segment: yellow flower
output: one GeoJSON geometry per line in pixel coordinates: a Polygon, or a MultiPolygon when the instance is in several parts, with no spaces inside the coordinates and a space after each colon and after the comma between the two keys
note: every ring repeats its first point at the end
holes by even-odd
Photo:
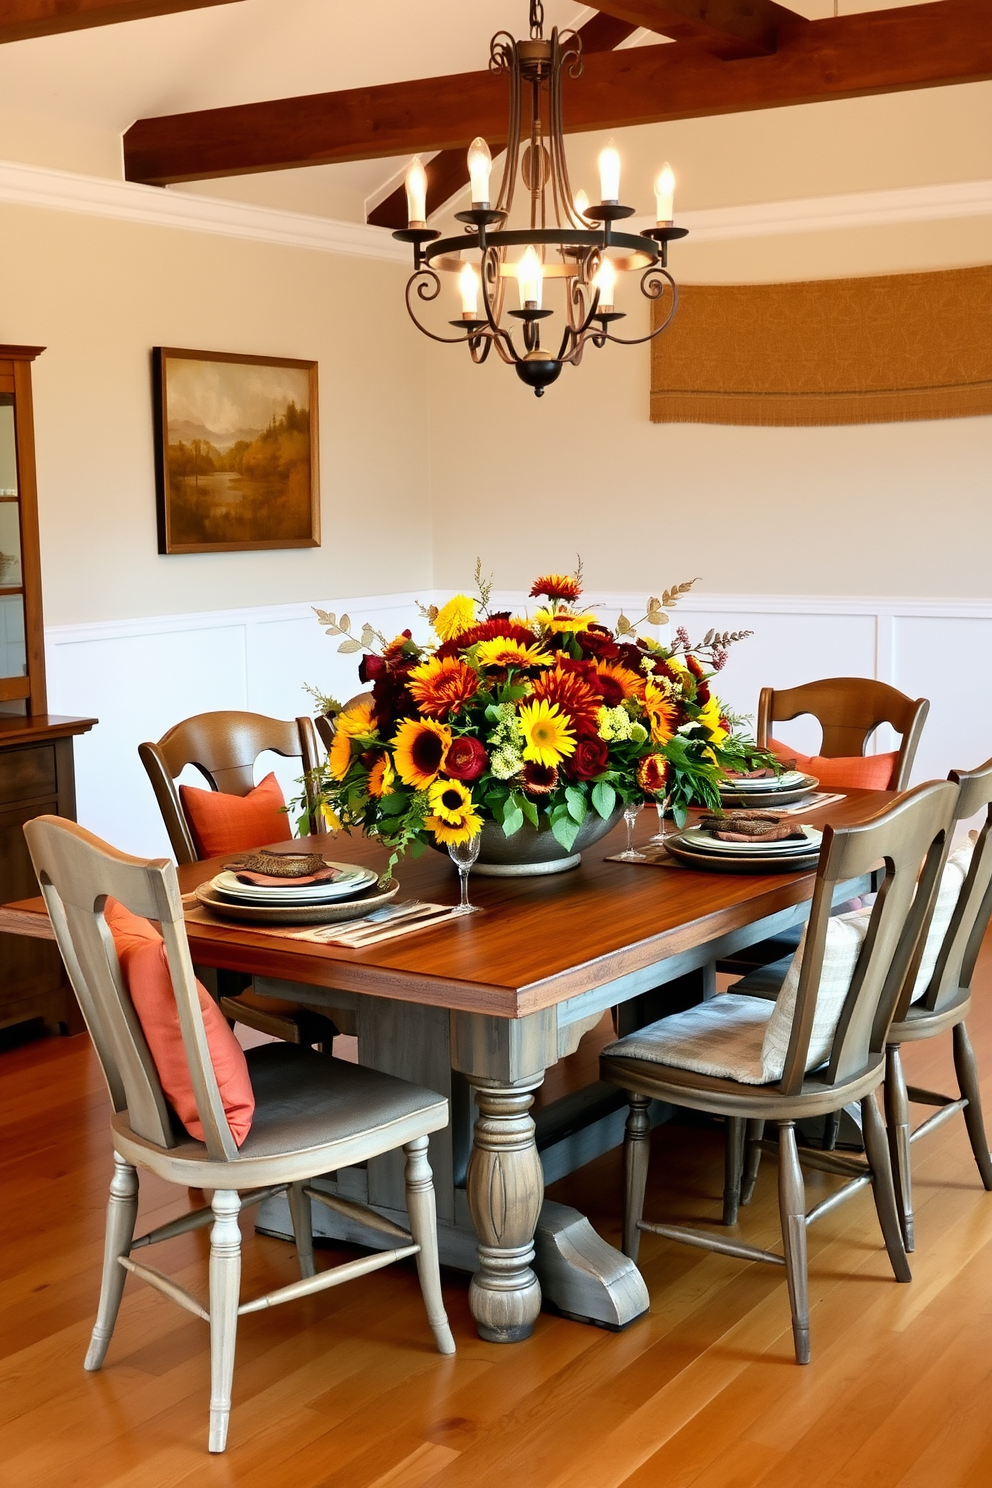
{"type": "Polygon", "coordinates": [[[323,820],[328,831],[335,832],[339,830],[341,826],[340,820],[337,815],[333,810],[326,802],[322,802],[320,808],[323,820]]]}
{"type": "Polygon", "coordinates": [[[334,722],[335,732],[328,753],[328,771],[334,780],[343,780],[351,764],[353,739],[374,736],[376,731],[372,716],[372,703],[360,702],[338,714],[334,722]]]}
{"type": "Polygon", "coordinates": [[[591,613],[575,614],[567,610],[555,608],[539,609],[534,616],[533,623],[541,628],[555,633],[570,632],[579,632],[587,629],[592,625],[598,623],[595,615],[591,613]]]}
{"type": "Polygon", "coordinates": [[[383,754],[375,763],[370,770],[368,780],[368,791],[371,796],[378,798],[391,792],[396,776],[388,754],[383,754]]]}
{"type": "Polygon", "coordinates": [[[555,765],[575,751],[576,740],[567,720],[558,707],[543,700],[521,707],[519,717],[524,740],[523,758],[544,765],[555,765]]]}
{"type": "Polygon", "coordinates": [[[706,728],[710,734],[710,745],[719,746],[728,736],[729,732],[722,722],[721,717],[721,706],[718,700],[711,695],[709,700],[700,711],[697,720],[698,724],[706,728]]]}
{"type": "Polygon", "coordinates": [[[440,609],[433,623],[433,628],[442,641],[448,641],[475,624],[475,601],[466,595],[456,595],[440,609]]]}
{"type": "Polygon", "coordinates": [[[440,659],[434,657],[409,671],[408,687],[422,714],[439,718],[458,711],[477,691],[479,682],[478,674],[460,658],[448,657],[440,659]]]}
{"type": "Polygon", "coordinates": [[[644,685],[644,706],[650,722],[651,738],[655,744],[664,745],[673,737],[677,713],[666,690],[653,679],[648,677],[644,685]]]}
{"type": "Polygon", "coordinates": [[[553,664],[553,658],[537,644],[526,646],[516,639],[500,637],[480,642],[476,649],[477,662],[479,666],[547,667],[553,664]]]}
{"type": "Polygon", "coordinates": [[[426,718],[405,720],[399,727],[392,741],[394,749],[394,767],[403,783],[418,790],[424,790],[435,781],[443,766],[452,737],[450,728],[426,718]]]}
{"type": "Polygon", "coordinates": [[[433,832],[437,841],[443,845],[464,843],[481,831],[481,819],[474,807],[470,791],[460,782],[455,780],[438,780],[430,787],[428,796],[431,813],[424,818],[424,825],[433,832]]]}

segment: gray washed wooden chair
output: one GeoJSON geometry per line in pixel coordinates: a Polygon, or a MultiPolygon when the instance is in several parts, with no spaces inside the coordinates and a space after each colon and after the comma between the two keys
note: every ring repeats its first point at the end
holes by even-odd
{"type": "Polygon", "coordinates": [[[840,1195],[831,1195],[807,1214],[801,1161],[845,1177],[861,1188],[870,1182],[889,1258],[897,1280],[909,1281],[885,1132],[874,1098],[884,1073],[886,1035],[917,939],[929,913],[947,851],[957,786],[943,781],[918,788],[863,825],[824,830],[804,956],[781,1078],[763,1084],[761,1042],[773,1007],[756,999],[725,994],[685,1013],[673,1015],[608,1046],[601,1055],[602,1076],[626,1090],[630,1107],[624,1141],[625,1181],[623,1251],[636,1260],[641,1230],[734,1256],[786,1266],[797,1362],[809,1361],[806,1226],[837,1203],[840,1195]],[[648,1169],[650,1129],[648,1108],[651,1098],[727,1117],[729,1151],[740,1153],[745,1122],[775,1120],[779,1131],[779,1194],[784,1256],[705,1230],[653,1223],[642,1218],[648,1169]],[[832,897],[837,885],[869,871],[883,862],[883,878],[825,1056],[811,1050],[832,897]],[[795,1129],[797,1121],[826,1114],[854,1100],[861,1103],[868,1166],[860,1167],[833,1153],[798,1153],[795,1129]],[[695,1038],[705,1057],[689,1054],[697,1068],[676,1067],[687,1060],[686,1034],[695,1038]],[[702,1062],[711,1070],[722,1066],[722,1074],[698,1072],[702,1062]]]}
{"type": "Polygon", "coordinates": [[[441,1353],[455,1352],[440,1289],[434,1192],[427,1152],[429,1134],[447,1125],[447,1101],[440,1095],[387,1075],[288,1044],[268,1044],[247,1054],[256,1105],[252,1126],[239,1150],[228,1124],[210,1057],[189,953],[175,868],[166,860],[145,861],[120,853],[74,823],[47,815],[26,823],[24,830],[61,952],[101,1062],[112,1102],[111,1132],[115,1169],[110,1191],[100,1304],[84,1367],[100,1369],[112,1335],[127,1273],[134,1273],[209,1324],[211,1367],[209,1451],[223,1452],[228,1430],[238,1316],[323,1290],[415,1254],[430,1326],[441,1353]],[[136,914],[160,922],[184,1046],[205,1139],[197,1142],[179,1126],[167,1102],[125,985],[102,909],[110,895],[136,914]],[[283,1189],[288,1192],[302,1279],[247,1302],[239,1302],[241,1256],[239,1210],[283,1189]],[[308,1182],[316,1176],[402,1147],[406,1155],[406,1188],[410,1233],[369,1209],[313,1190],[308,1182]],[[396,1246],[314,1274],[310,1199],[360,1218],[362,1223],[389,1236],[396,1246]],[[170,1278],[132,1259],[133,1251],[211,1223],[208,1306],[170,1278]],[[146,1169],[170,1183],[213,1191],[212,1204],[134,1238],[138,1199],[137,1169],[146,1169]]]}
{"type": "MultiPolygon", "coordinates": [[[[949,779],[960,787],[954,822],[968,821],[984,809],[986,815],[973,850],[970,866],[951,917],[940,940],[929,981],[920,995],[916,991],[927,938],[923,935],[914,953],[887,1037],[884,1093],[886,1120],[906,1251],[915,1249],[910,1145],[958,1112],[963,1113],[972,1150],[985,1189],[992,1191],[992,1164],[982,1111],[978,1074],[966,1024],[971,1002],[971,981],[982,942],[992,916],[992,763],[991,759],[974,771],[951,771],[949,779]],[[959,1093],[951,1096],[905,1085],[900,1046],[950,1032],[959,1093]],[[936,1113],[912,1130],[909,1102],[937,1107],[936,1113]]],[[[790,965],[787,956],[735,983],[731,992],[775,999],[790,965]]],[[[751,1142],[740,1196],[742,1204],[750,1201],[760,1160],[760,1147],[751,1142]]]]}

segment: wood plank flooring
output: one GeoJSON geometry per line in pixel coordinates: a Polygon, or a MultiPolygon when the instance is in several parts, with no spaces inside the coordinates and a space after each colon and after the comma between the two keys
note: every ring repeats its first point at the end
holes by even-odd
{"type": "MultiPolygon", "coordinates": [[[[992,1481],[992,1197],[982,1190],[960,1118],[914,1147],[918,1242],[911,1286],[892,1281],[867,1192],[827,1216],[811,1230],[812,1364],[802,1369],[794,1363],[783,1273],[644,1237],[641,1262],[653,1301],[650,1316],[617,1336],[543,1314],[533,1339],[521,1346],[486,1345],[473,1334],[463,1276],[445,1273],[445,1293],[459,1352],[450,1360],[435,1354],[409,1262],[308,1300],[241,1319],[229,1451],[218,1459],[206,1454],[208,1363],[206,1326],[130,1279],[106,1367],[93,1376],[81,1369],[98,1293],[106,1190],[111,1167],[105,1090],[86,1038],[43,1040],[0,1054],[0,1161],[4,1201],[0,1217],[0,1436],[5,1488],[414,1488],[746,1488],[988,1488],[992,1481]]],[[[717,1222],[722,1178],[722,1132],[672,1125],[657,1131],[649,1189],[649,1217],[717,1222]]],[[[553,1196],[582,1208],[607,1238],[619,1240],[619,1153],[612,1153],[554,1186],[553,1196]]],[[[247,1233],[244,1294],[295,1278],[290,1246],[247,1233]]],[[[992,1115],[992,939],[980,967],[972,1025],[988,1115],[992,1115]]],[[[760,1244],[776,1244],[775,1162],[767,1158],[740,1231],[760,1244]]],[[[202,1293],[207,1237],[202,1232],[162,1246],[155,1262],[202,1293]]],[[[906,1050],[907,1077],[925,1087],[950,1089],[949,1039],[906,1050]]],[[[143,1177],[140,1224],[157,1223],[200,1200],[143,1177]]],[[[595,1062],[597,1030],[574,1055],[573,1079],[595,1062]]],[[[833,1178],[809,1174],[809,1203],[829,1191],[833,1178]]],[[[556,1095],[570,1076],[564,1064],[555,1073],[556,1095]]]]}

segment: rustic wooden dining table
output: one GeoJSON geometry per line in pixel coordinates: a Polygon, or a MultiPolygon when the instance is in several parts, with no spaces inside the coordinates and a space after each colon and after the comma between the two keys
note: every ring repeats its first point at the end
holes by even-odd
{"type": "MultiPolygon", "coordinates": [[[[353,1015],[360,1062],[440,1091],[450,1099],[451,1125],[431,1139],[442,1261],[473,1272],[469,1301],[481,1337],[510,1343],[529,1336],[544,1299],[567,1316],[621,1329],[648,1309],[647,1290],[634,1264],[598,1235],[579,1211],[543,1200],[544,1185],[620,1142],[625,1111],[621,1092],[598,1082],[542,1106],[535,1123],[530,1108],[548,1069],[575,1049],[582,1034],[612,1008],[621,1035],[714,994],[716,961],[806,919],[815,879],[813,871],[743,874],[609,860],[622,846],[619,828],[584,853],[579,867],[555,876],[471,879],[471,900],[483,911],[357,950],[294,939],[248,925],[220,922],[194,910],[186,925],[194,964],[247,974],[259,992],[353,1015]]],[[[402,1155],[387,1154],[360,1170],[341,1171],[320,1181],[343,1198],[357,1198],[404,1224],[402,1155]]],[[[429,851],[399,864],[400,897],[454,904],[458,883],[448,856],[429,851]]],[[[863,822],[893,798],[891,792],[855,791],[801,818],[817,826],[863,822]]],[[[386,854],[375,842],[342,835],[308,840],[328,857],[385,868],[386,854]]],[[[51,936],[41,898],[0,908],[0,931],[51,936]]],[[[316,1232],[380,1247],[390,1241],[321,1205],[316,1232]]],[[[289,1233],[285,1200],[268,1200],[259,1213],[260,1229],[289,1233]]],[[[179,868],[184,893],[217,874],[221,859],[179,868]]],[[[842,885],[839,898],[864,891],[868,883],[842,885]]],[[[634,842],[646,839],[655,821],[642,821],[634,842]]]]}

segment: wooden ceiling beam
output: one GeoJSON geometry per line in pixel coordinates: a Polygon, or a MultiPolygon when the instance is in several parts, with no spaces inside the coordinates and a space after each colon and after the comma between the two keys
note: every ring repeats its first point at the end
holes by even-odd
{"type": "MultiPolygon", "coordinates": [[[[926,4],[814,21],[781,35],[776,53],[726,63],[694,43],[638,47],[589,55],[579,81],[565,80],[565,127],[570,132],[602,130],[992,79],[991,0],[935,0],[926,4]]],[[[484,71],[140,120],[124,135],[125,173],[128,180],[157,184],[453,149],[465,149],[476,134],[499,140],[506,129],[506,78],[484,71]]]]}
{"type": "Polygon", "coordinates": [[[597,9],[608,15],[679,41],[698,42],[717,55],[727,58],[771,53],[776,50],[779,35],[790,26],[807,26],[806,18],[769,0],[601,0],[595,0],[597,9]]]}
{"type": "Polygon", "coordinates": [[[240,0],[0,0],[0,44],[83,29],[240,2],[240,0]]]}
{"type": "MultiPolygon", "coordinates": [[[[427,184],[426,206],[428,219],[468,183],[469,176],[465,149],[453,149],[439,152],[426,166],[427,184]]],[[[585,54],[612,49],[633,34],[637,27],[605,14],[596,14],[579,29],[585,54]]],[[[406,188],[400,184],[369,213],[367,220],[369,224],[395,229],[405,227],[407,222],[406,188]]],[[[494,158],[504,149],[505,141],[490,138],[488,142],[494,158]]]]}

